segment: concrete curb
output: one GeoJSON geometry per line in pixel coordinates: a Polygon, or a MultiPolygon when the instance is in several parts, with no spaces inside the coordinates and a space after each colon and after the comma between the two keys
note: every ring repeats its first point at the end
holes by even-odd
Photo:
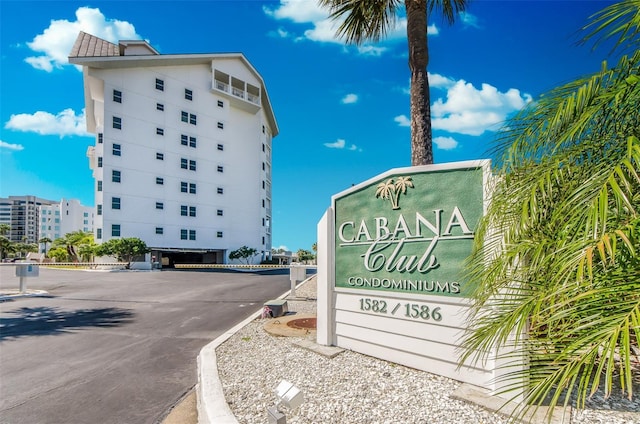
{"type": "MultiPolygon", "coordinates": [[[[215,349],[244,327],[262,315],[263,308],[259,310],[202,348],[197,359],[197,369],[198,381],[196,390],[197,398],[198,424],[237,424],[238,422],[233,414],[226,401],[219,376],[218,371],[215,349]]],[[[314,275],[299,283],[297,287],[301,286],[316,276],[314,275]]],[[[279,299],[285,298],[290,292],[290,290],[280,296],[279,299]]]]}

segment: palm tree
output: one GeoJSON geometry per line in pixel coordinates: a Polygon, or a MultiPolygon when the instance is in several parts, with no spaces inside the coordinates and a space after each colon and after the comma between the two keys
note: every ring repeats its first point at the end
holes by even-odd
{"type": "Polygon", "coordinates": [[[366,41],[378,42],[394,27],[400,7],[404,3],[407,20],[407,31],[409,63],[411,74],[410,100],[411,116],[411,139],[412,165],[433,164],[432,136],[429,86],[427,68],[429,61],[427,30],[428,17],[435,9],[452,25],[457,14],[465,10],[468,0],[389,0],[374,1],[370,0],[319,0],[319,5],[329,8],[333,19],[344,19],[337,31],[337,36],[345,39],[347,43],[360,45],[366,41]]]}
{"type": "Polygon", "coordinates": [[[380,198],[384,200],[389,198],[392,204],[392,209],[398,209],[397,205],[394,202],[396,189],[394,183],[393,179],[389,179],[386,181],[378,184],[375,195],[380,198]]]}
{"type": "Polygon", "coordinates": [[[5,236],[10,233],[11,228],[10,224],[2,223],[4,224],[0,224],[0,234],[1,236],[5,236]]]}
{"type": "Polygon", "coordinates": [[[47,237],[44,237],[40,239],[39,238],[38,243],[43,244],[44,244],[44,249],[43,253],[47,254],[47,244],[52,243],[52,241],[51,239],[47,237]]]}
{"type": "Polygon", "coordinates": [[[14,251],[14,243],[11,242],[8,238],[4,236],[0,236],[0,261],[5,258],[5,254],[9,253],[14,251]]]}
{"type": "MultiPolygon", "coordinates": [[[[478,285],[463,360],[482,359],[494,346],[513,350],[503,358],[507,364],[527,358],[528,368],[507,374],[510,387],[524,392],[525,404],[536,406],[546,402],[552,406],[574,402],[581,408],[589,396],[599,390],[610,395],[616,381],[630,400],[633,395],[633,380],[638,378],[640,327],[640,142],[640,50],[634,50],[640,40],[640,1],[628,0],[610,6],[594,17],[585,40],[595,36],[618,37],[618,47],[631,47],[631,54],[621,56],[613,68],[604,63],[601,71],[562,86],[545,95],[507,123],[496,144],[496,155],[499,159],[491,201],[476,233],[476,246],[469,265],[470,283],[478,285]]],[[[527,406],[518,413],[526,414],[527,406]]]]}
{"type": "Polygon", "coordinates": [[[401,194],[406,194],[408,188],[413,188],[414,186],[411,177],[400,176],[402,177],[398,177],[395,183],[395,187],[396,191],[395,196],[395,204],[399,209],[399,198],[401,194]]]}

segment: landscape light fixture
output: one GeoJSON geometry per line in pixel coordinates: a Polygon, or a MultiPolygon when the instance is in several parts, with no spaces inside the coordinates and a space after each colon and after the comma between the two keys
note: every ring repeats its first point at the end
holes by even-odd
{"type": "Polygon", "coordinates": [[[290,382],[283,380],[279,384],[275,390],[275,393],[277,401],[275,407],[268,408],[268,412],[269,424],[286,424],[286,416],[278,409],[282,405],[288,409],[292,410],[300,406],[303,401],[303,393],[290,382]]]}

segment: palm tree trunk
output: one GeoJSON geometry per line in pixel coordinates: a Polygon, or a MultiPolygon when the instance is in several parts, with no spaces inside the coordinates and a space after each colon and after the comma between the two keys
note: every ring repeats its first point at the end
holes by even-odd
{"type": "Polygon", "coordinates": [[[430,98],[427,66],[429,61],[427,39],[427,0],[405,0],[405,4],[407,16],[407,32],[409,59],[409,66],[411,73],[410,102],[411,112],[411,138],[412,166],[433,164],[432,135],[430,111],[430,98]]]}

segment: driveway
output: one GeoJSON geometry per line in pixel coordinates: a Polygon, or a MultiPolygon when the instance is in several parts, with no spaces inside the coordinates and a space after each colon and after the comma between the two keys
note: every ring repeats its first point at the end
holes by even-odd
{"type": "MultiPolygon", "coordinates": [[[[202,347],[260,308],[265,301],[279,296],[290,288],[288,271],[272,271],[265,273],[243,273],[212,271],[97,272],[61,270],[42,268],[39,277],[28,278],[28,288],[46,290],[51,297],[23,298],[0,303],[0,422],[13,424],[148,423],[159,423],[168,411],[196,382],[196,357],[202,347]]],[[[0,271],[0,291],[19,287],[14,267],[1,266],[0,271]]]]}

